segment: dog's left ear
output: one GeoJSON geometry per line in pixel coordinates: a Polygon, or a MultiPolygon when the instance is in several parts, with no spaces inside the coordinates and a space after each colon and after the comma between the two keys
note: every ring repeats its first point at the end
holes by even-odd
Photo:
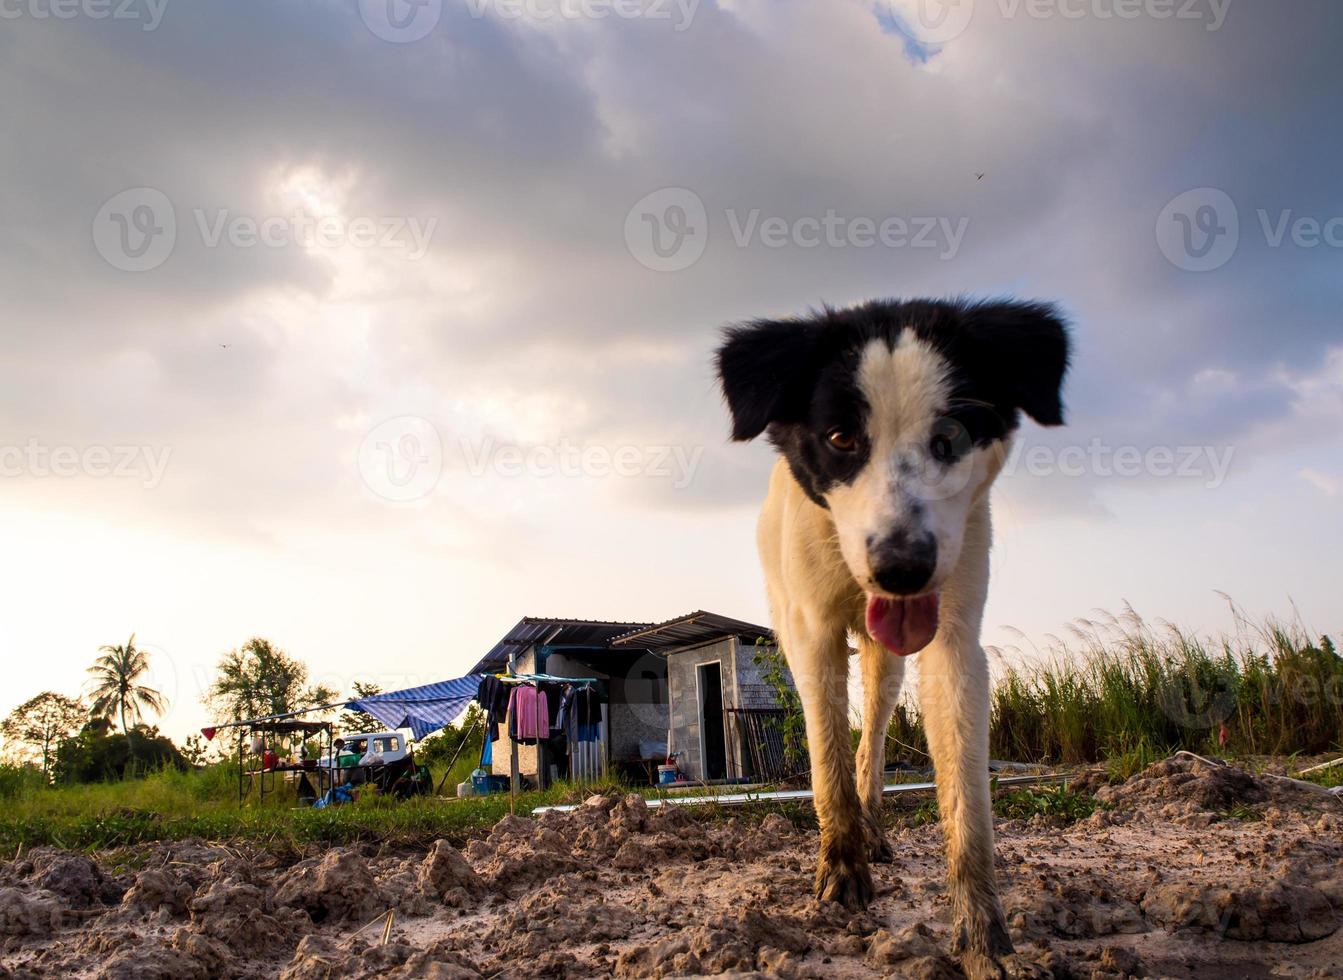
{"type": "Polygon", "coordinates": [[[822,328],[812,320],[757,320],[728,327],[716,357],[717,372],[733,421],[732,438],[736,441],[748,441],[758,436],[773,422],[799,421],[806,411],[817,366],[816,359],[822,328]]]}
{"type": "Polygon", "coordinates": [[[1033,302],[989,302],[969,306],[963,313],[963,324],[969,340],[991,360],[990,368],[996,381],[1013,404],[1043,426],[1063,425],[1062,384],[1069,364],[1070,346],[1067,323],[1053,304],[1033,302]]]}

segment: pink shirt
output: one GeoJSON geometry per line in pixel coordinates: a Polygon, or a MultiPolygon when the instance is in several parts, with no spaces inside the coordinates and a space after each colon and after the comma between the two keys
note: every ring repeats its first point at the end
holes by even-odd
{"type": "Polygon", "coordinates": [[[514,722],[511,729],[516,739],[544,739],[549,737],[548,706],[546,693],[528,685],[519,685],[511,692],[509,700],[509,709],[514,722]]]}

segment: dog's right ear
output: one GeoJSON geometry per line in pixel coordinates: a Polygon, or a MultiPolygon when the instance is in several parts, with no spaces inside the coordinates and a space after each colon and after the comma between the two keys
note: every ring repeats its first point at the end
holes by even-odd
{"type": "Polygon", "coordinates": [[[760,435],[772,422],[800,421],[804,416],[810,395],[808,380],[816,370],[817,352],[822,329],[817,323],[801,320],[758,320],[728,327],[716,357],[718,377],[733,420],[732,438],[737,441],[748,441],[760,435]]]}

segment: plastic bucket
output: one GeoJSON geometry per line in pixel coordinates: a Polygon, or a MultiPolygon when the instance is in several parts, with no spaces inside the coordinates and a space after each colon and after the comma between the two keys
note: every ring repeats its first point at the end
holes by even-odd
{"type": "Polygon", "coordinates": [[[477,769],[472,773],[471,780],[474,789],[475,795],[487,795],[491,792],[490,783],[490,776],[482,769],[477,769]]]}
{"type": "Polygon", "coordinates": [[[657,772],[659,785],[669,785],[676,782],[677,768],[675,765],[664,764],[658,766],[657,772]]]}

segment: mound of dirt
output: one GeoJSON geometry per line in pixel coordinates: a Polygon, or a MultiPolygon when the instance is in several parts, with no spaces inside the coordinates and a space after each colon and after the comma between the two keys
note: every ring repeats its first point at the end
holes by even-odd
{"type": "Polygon", "coordinates": [[[1226,814],[1239,807],[1271,806],[1298,812],[1337,808],[1340,803],[1323,789],[1267,775],[1257,775],[1233,766],[1212,764],[1186,756],[1178,756],[1153,764],[1121,785],[1101,787],[1095,791],[1096,798],[1111,807],[1118,822],[1135,813],[1175,820],[1187,820],[1209,814],[1226,814]]]}
{"type": "Polygon", "coordinates": [[[0,936],[48,936],[59,928],[61,920],[61,906],[56,897],[47,893],[21,890],[17,888],[0,888],[0,936]]]}
{"type": "Polygon", "coordinates": [[[195,893],[194,888],[180,876],[161,869],[149,869],[139,873],[130,889],[126,892],[122,900],[123,909],[138,913],[152,913],[161,911],[171,917],[185,915],[189,904],[195,893]]]}
{"type": "Polygon", "coordinates": [[[106,876],[96,863],[85,855],[42,849],[31,854],[32,875],[37,886],[58,896],[71,908],[84,909],[97,905],[115,905],[120,901],[124,890],[117,882],[106,876]]]}
{"type": "Polygon", "coordinates": [[[301,862],[281,877],[274,888],[273,897],[275,905],[305,910],[314,923],[356,921],[363,923],[388,907],[386,897],[379,890],[365,858],[352,850],[336,849],[319,858],[301,862]]]}

